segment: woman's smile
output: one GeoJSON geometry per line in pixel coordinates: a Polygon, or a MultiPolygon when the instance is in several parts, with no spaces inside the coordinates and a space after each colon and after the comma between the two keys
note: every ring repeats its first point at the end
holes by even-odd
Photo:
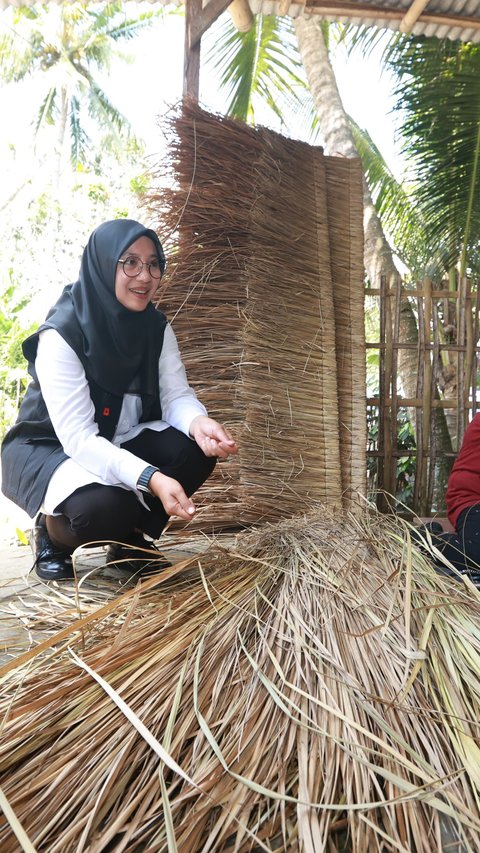
{"type": "Polygon", "coordinates": [[[118,262],[115,280],[115,295],[118,301],[130,311],[143,311],[151,300],[159,284],[160,274],[155,278],[155,273],[158,269],[158,259],[153,242],[146,236],[142,236],[133,243],[122,255],[118,262]]]}

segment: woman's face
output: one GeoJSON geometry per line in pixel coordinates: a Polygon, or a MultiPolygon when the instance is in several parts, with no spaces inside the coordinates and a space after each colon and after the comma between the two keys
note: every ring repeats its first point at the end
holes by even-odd
{"type": "Polygon", "coordinates": [[[115,295],[118,301],[129,310],[139,312],[145,310],[159,285],[160,269],[154,243],[146,236],[142,236],[133,243],[123,253],[117,264],[117,268],[115,280],[115,295]],[[140,272],[135,271],[140,266],[140,272]],[[126,274],[125,269],[131,274],[126,274]]]}

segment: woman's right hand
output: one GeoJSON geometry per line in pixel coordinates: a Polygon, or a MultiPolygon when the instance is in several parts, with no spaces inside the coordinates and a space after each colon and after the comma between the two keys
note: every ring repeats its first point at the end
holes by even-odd
{"type": "Polygon", "coordinates": [[[150,491],[161,501],[166,513],[170,516],[174,515],[188,521],[194,516],[196,508],[194,504],[186,494],[180,483],[174,479],[157,471],[152,476],[148,485],[150,491]]]}

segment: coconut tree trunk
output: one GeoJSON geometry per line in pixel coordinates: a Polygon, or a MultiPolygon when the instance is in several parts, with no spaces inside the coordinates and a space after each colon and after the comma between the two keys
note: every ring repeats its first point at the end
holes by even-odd
{"type": "MultiPolygon", "coordinates": [[[[299,49],[318,116],[321,131],[329,156],[359,157],[338,88],[320,23],[314,16],[301,15],[294,20],[299,49]]],[[[364,177],[363,182],[364,216],[364,265],[371,284],[378,283],[383,276],[390,287],[400,276],[364,177]]],[[[417,347],[398,350],[398,371],[405,397],[417,397],[417,347]]],[[[417,322],[410,302],[406,299],[401,301],[399,339],[404,343],[418,343],[417,322]]],[[[443,409],[434,409],[434,433],[437,446],[446,449],[452,449],[443,409]]],[[[439,478],[439,489],[443,493],[445,476],[439,478]]]]}

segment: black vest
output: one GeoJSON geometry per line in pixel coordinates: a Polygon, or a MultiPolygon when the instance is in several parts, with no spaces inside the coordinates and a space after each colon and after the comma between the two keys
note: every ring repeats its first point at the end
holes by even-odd
{"type": "MultiPolygon", "coordinates": [[[[46,407],[33,363],[29,362],[29,372],[32,379],[19,410],[17,421],[7,433],[2,443],[1,452],[3,494],[19,506],[33,519],[42,504],[50,480],[57,467],[68,458],[56,435],[46,407]]],[[[123,403],[123,396],[114,395],[102,389],[87,376],[91,398],[95,408],[95,418],[101,436],[109,440],[114,436],[123,403]]],[[[140,423],[161,419],[161,409],[159,395],[158,381],[156,397],[142,397],[142,413],[140,423]]],[[[162,332],[158,353],[159,359],[163,343],[162,332]]]]}

